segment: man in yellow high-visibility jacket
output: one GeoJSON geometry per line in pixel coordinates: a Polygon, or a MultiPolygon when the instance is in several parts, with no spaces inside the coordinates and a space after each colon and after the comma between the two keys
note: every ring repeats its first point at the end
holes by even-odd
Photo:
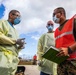
{"type": "Polygon", "coordinates": [[[11,10],[9,13],[8,20],[0,20],[0,75],[15,75],[15,72],[17,68],[17,65],[19,61],[18,57],[18,53],[20,50],[20,49],[24,47],[24,42],[25,44],[24,39],[25,38],[19,39],[18,40],[18,35],[14,27],[14,25],[19,24],[21,20],[20,17],[20,12],[16,10],[11,10]]]}

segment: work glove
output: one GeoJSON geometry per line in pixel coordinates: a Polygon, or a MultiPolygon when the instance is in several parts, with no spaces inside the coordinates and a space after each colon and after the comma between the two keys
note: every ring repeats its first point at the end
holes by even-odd
{"type": "Polygon", "coordinates": [[[41,60],[37,60],[37,64],[40,66],[42,66],[43,62],[41,60]]]}
{"type": "Polygon", "coordinates": [[[26,47],[23,45],[27,44],[25,42],[25,38],[20,38],[22,39],[17,39],[16,44],[18,45],[18,49],[22,49],[26,47]]]}

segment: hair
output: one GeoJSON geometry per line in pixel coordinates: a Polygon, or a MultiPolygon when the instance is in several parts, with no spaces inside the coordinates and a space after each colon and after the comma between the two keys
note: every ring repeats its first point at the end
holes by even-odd
{"type": "Polygon", "coordinates": [[[17,13],[15,12],[21,13],[17,10],[11,10],[9,13],[9,18],[11,13],[17,13]]]}
{"type": "Polygon", "coordinates": [[[66,18],[66,13],[64,8],[63,7],[59,7],[54,10],[56,10],[61,13],[63,12],[63,13],[66,18]]]}

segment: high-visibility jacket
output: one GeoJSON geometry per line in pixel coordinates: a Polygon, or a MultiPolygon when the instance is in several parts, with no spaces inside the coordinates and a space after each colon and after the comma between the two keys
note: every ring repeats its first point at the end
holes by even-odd
{"type": "MultiPolygon", "coordinates": [[[[74,18],[76,15],[74,16],[66,22],[62,30],[60,30],[57,28],[55,32],[55,38],[56,46],[57,48],[64,47],[68,47],[73,44],[75,43],[75,41],[73,33],[73,24],[74,18]]],[[[70,55],[69,59],[73,59],[76,58],[76,52],[74,52],[71,54],[70,55]]]]}

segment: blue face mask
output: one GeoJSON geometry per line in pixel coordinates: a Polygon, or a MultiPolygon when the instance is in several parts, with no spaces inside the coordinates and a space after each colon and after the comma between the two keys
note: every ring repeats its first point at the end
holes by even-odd
{"type": "Polygon", "coordinates": [[[18,24],[22,21],[21,20],[19,17],[14,20],[14,25],[18,24]]]}
{"type": "Polygon", "coordinates": [[[55,23],[59,23],[60,19],[56,17],[56,14],[53,18],[53,20],[55,23]]]}
{"type": "Polygon", "coordinates": [[[47,26],[47,28],[50,32],[51,31],[53,30],[53,26],[49,25],[51,26],[47,26]]]}

